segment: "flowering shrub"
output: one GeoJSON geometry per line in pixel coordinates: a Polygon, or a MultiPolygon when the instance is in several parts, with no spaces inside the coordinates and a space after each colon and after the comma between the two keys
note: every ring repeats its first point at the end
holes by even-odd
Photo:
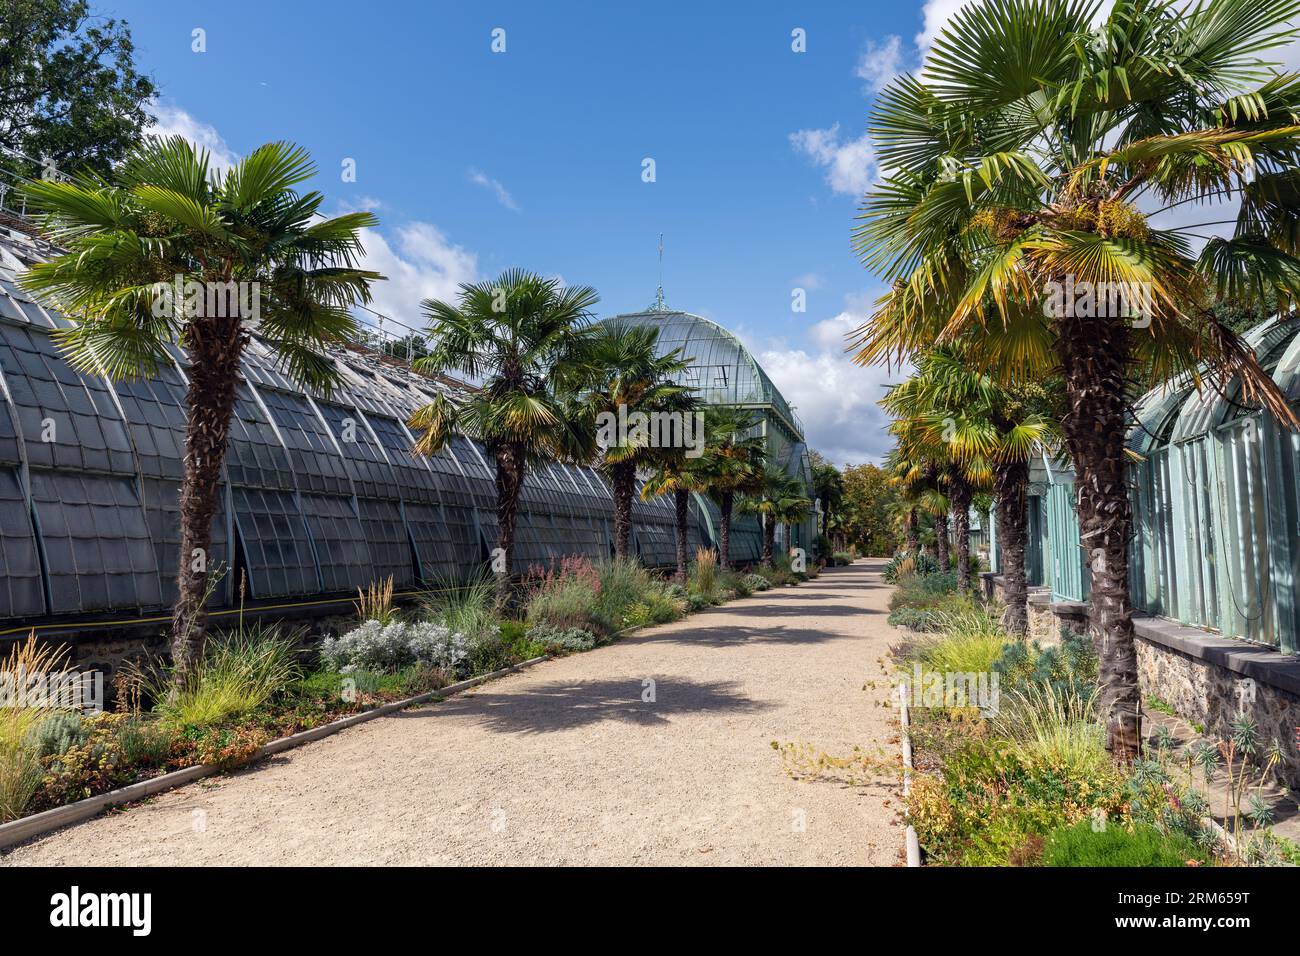
{"type": "Polygon", "coordinates": [[[412,623],[397,621],[386,624],[373,619],[338,637],[325,639],[320,648],[321,658],[330,666],[344,674],[357,669],[391,672],[417,663],[454,670],[469,654],[469,642],[463,635],[455,633],[441,625],[425,622],[412,623]]]}
{"type": "Polygon", "coordinates": [[[574,628],[612,630],[603,619],[598,627],[592,620],[598,617],[597,606],[602,594],[602,584],[600,574],[590,561],[581,557],[564,558],[558,568],[531,576],[528,583],[527,618],[530,626],[549,624],[561,630],[574,628]]]}

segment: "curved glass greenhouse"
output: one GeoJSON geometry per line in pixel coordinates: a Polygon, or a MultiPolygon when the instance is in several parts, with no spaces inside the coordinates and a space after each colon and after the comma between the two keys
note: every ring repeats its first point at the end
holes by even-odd
{"type": "MultiPolygon", "coordinates": [[[[1207,386],[1199,393],[1187,378],[1154,389],[1136,405],[1137,420],[1127,439],[1133,457],[1129,470],[1135,530],[1131,547],[1131,587],[1135,609],[1295,654],[1300,644],[1300,436],[1278,426],[1272,416],[1241,403],[1238,383],[1222,394],[1207,386]]],[[[1068,464],[1045,461],[1033,469],[1029,509],[1030,544],[1025,558],[1030,582],[1050,587],[1054,600],[1086,600],[1088,577],[1075,508],[1073,476],[1068,464]]],[[[1289,318],[1266,323],[1243,336],[1296,408],[1300,408],[1300,322],[1289,318]]]]}
{"type": "MultiPolygon", "coordinates": [[[[230,567],[214,602],[232,607],[245,580],[250,602],[347,594],[391,574],[398,589],[469,578],[483,567],[497,538],[493,462],[476,443],[462,437],[435,457],[413,455],[407,416],[440,390],[454,397],[463,386],[412,374],[398,361],[341,347],[333,355],[345,383],[328,397],[295,387],[254,342],[246,356],[224,474],[222,509],[215,522],[212,562],[230,567]]],[[[42,308],[14,284],[15,276],[37,257],[29,238],[0,239],[0,630],[64,616],[140,612],[167,607],[175,596],[179,541],[178,495],[184,449],[186,360],[178,350],[156,377],[117,383],[77,372],[63,359],[51,335],[68,321],[42,308]]],[[[553,462],[529,471],[520,506],[514,573],[575,553],[601,559],[612,554],[613,509],[610,489],[596,470],[553,462]]],[[[648,566],[669,566],[676,560],[671,499],[634,500],[633,548],[648,566]]],[[[699,498],[691,504],[690,547],[715,543],[717,509],[699,498]]],[[[759,526],[741,518],[731,544],[734,559],[747,562],[759,556],[759,526]]],[[[772,391],[731,393],[780,410],[783,421],[793,420],[782,398],[772,391]]],[[[791,461],[803,461],[802,436],[783,425],[791,461]]],[[[777,432],[775,410],[765,427],[777,432]]]]}
{"type": "MultiPolygon", "coordinates": [[[[765,438],[770,463],[801,480],[813,500],[811,468],[802,422],[762,367],[735,335],[709,319],[679,310],[668,309],[658,303],[645,311],[618,315],[607,321],[658,328],[658,351],[661,356],[680,349],[681,358],[693,360],[677,378],[677,383],[691,388],[707,404],[735,406],[754,411],[757,432],[765,438]]],[[[737,517],[732,534],[732,549],[743,548],[735,554],[745,561],[757,556],[762,531],[756,519],[737,517]]],[[[817,533],[815,514],[811,509],[804,521],[790,527],[790,540],[779,537],[783,547],[810,547],[817,533]]],[[[698,502],[710,530],[715,527],[716,507],[706,500],[698,502]]]]}

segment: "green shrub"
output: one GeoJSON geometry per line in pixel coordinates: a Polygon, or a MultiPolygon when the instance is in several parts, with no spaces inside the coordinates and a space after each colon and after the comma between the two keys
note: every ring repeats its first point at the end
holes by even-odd
{"type": "Polygon", "coordinates": [[[734,592],[736,597],[746,597],[751,595],[753,591],[745,581],[745,576],[733,571],[726,571],[719,578],[721,589],[734,592]]]}
{"type": "Polygon", "coordinates": [[[344,701],[351,703],[362,697],[386,699],[410,697],[446,686],[455,680],[456,675],[448,669],[423,663],[415,663],[392,670],[373,670],[357,667],[345,673],[326,668],[306,675],[293,683],[289,689],[291,693],[310,699],[324,701],[335,705],[344,701]]]}
{"type": "Polygon", "coordinates": [[[852,564],[854,559],[853,555],[846,551],[836,551],[832,556],[834,566],[846,566],[852,564]]]}
{"type": "Polygon", "coordinates": [[[924,552],[915,553],[904,551],[897,551],[886,565],[882,572],[882,576],[885,582],[891,584],[898,583],[900,576],[900,569],[904,562],[910,561],[912,572],[917,578],[923,578],[935,573],[939,570],[934,559],[924,552]]]}
{"type": "Polygon", "coordinates": [[[1062,693],[1071,693],[1087,699],[1095,692],[1097,684],[1097,658],[1091,637],[1062,628],[1062,644],[1044,649],[1035,642],[1011,641],[1005,645],[1002,657],[992,667],[999,675],[1004,690],[1022,689],[1031,684],[1049,684],[1062,693]]]}
{"type": "Polygon", "coordinates": [[[142,766],[160,766],[166,763],[170,757],[177,739],[175,732],[160,722],[134,716],[116,728],[117,745],[126,764],[142,766]]]}
{"type": "Polygon", "coordinates": [[[908,628],[921,633],[929,633],[935,630],[936,613],[934,609],[903,606],[891,611],[888,616],[887,621],[891,626],[908,628]]]}
{"type": "Polygon", "coordinates": [[[1085,820],[1117,821],[1126,805],[1123,775],[1109,761],[1097,769],[1088,761],[1079,766],[1061,762],[997,737],[966,737],[944,756],[940,777],[919,775],[908,801],[908,815],[933,863],[980,866],[1036,862],[1042,840],[1051,831],[1085,820]]]}
{"type": "Polygon", "coordinates": [[[524,622],[507,620],[501,623],[500,630],[502,639],[511,648],[514,655],[520,662],[534,659],[547,653],[546,647],[532,641],[527,636],[528,625],[524,622]]]}
{"type": "Polygon", "coordinates": [[[832,542],[826,535],[819,532],[816,537],[814,544],[814,554],[820,557],[825,558],[829,561],[833,561],[834,553],[832,542]]]}
{"type": "Polygon", "coordinates": [[[891,610],[901,607],[936,607],[949,602],[973,606],[970,597],[956,594],[955,579],[951,573],[943,574],[936,573],[925,576],[906,575],[899,578],[897,586],[889,598],[889,606],[891,610]]]}
{"type": "Polygon", "coordinates": [[[789,570],[778,567],[771,568],[759,568],[754,573],[762,577],[768,582],[770,587],[780,587],[788,585],[794,582],[794,576],[789,570]]]}
{"type": "Polygon", "coordinates": [[[589,562],[582,566],[562,567],[559,573],[550,575],[534,586],[527,603],[526,616],[529,626],[546,623],[560,629],[587,627],[591,622],[601,587],[600,575],[589,562]]]}
{"type": "Polygon", "coordinates": [[[529,628],[527,635],[530,642],[546,648],[546,653],[557,654],[588,651],[593,649],[597,643],[597,637],[590,632],[577,628],[560,629],[546,623],[529,628]]]}
{"type": "Polygon", "coordinates": [[[770,589],[772,585],[768,579],[762,575],[757,573],[747,573],[742,579],[751,592],[764,591],[770,589]]]}
{"type": "Polygon", "coordinates": [[[26,734],[23,743],[40,757],[58,757],[74,747],[84,744],[90,735],[90,728],[79,713],[68,711],[59,711],[52,713],[30,728],[26,734]]]}
{"type": "Polygon", "coordinates": [[[470,642],[465,669],[469,676],[477,676],[511,666],[525,659],[519,656],[519,649],[515,642],[507,638],[500,627],[494,625],[490,631],[484,632],[470,642]]]}
{"type": "Polygon", "coordinates": [[[452,632],[463,635],[472,643],[479,639],[497,634],[499,622],[495,607],[495,585],[491,579],[480,579],[463,586],[451,586],[422,594],[419,599],[423,615],[429,621],[440,624],[452,632]]]}
{"type": "Polygon", "coordinates": [[[1197,845],[1181,834],[1166,834],[1143,824],[1135,825],[1131,831],[1119,825],[1109,825],[1096,829],[1090,821],[1084,821],[1069,827],[1055,830],[1047,838],[1043,854],[1043,864],[1054,867],[1184,867],[1190,861],[1203,862],[1206,856],[1197,845]]]}
{"type": "Polygon", "coordinates": [[[991,672],[992,663],[1000,657],[1005,639],[1004,635],[974,631],[950,633],[943,632],[944,624],[942,618],[937,618],[935,622],[938,633],[917,643],[912,653],[913,659],[928,670],[948,673],[991,672]]]}
{"type": "Polygon", "coordinates": [[[281,637],[277,628],[258,626],[208,640],[203,656],[187,679],[176,686],[171,669],[156,672],[150,682],[151,695],[157,702],[155,709],[161,719],[173,726],[204,726],[254,711],[296,680],[301,673],[296,662],[297,643],[295,639],[281,637]]]}

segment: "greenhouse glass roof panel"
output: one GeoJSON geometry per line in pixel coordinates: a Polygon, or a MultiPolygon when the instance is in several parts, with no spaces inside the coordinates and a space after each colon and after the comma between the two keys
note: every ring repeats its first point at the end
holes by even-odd
{"type": "Polygon", "coordinates": [[[648,311],[616,315],[606,322],[659,328],[659,354],[664,355],[679,348],[682,358],[694,360],[677,378],[677,383],[697,389],[701,399],[710,404],[737,405],[771,405],[781,417],[786,419],[802,439],[803,427],[786,400],[759,364],[735,335],[708,319],[681,311],[648,311]]]}

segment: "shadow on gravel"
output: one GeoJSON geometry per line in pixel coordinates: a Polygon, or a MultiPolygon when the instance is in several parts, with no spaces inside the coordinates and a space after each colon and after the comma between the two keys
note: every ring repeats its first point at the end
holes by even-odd
{"type": "Polygon", "coordinates": [[[424,719],[454,716],[475,718],[490,731],[515,734],[547,733],[608,721],[615,721],[652,726],[666,724],[673,715],[703,713],[752,713],[769,707],[742,694],[738,683],[727,681],[698,682],[676,678],[656,679],[653,702],[641,699],[648,691],[640,678],[631,679],[570,682],[550,682],[512,693],[481,691],[453,697],[430,708],[401,712],[392,716],[397,719],[424,719]]]}
{"type": "MultiPolygon", "coordinates": [[[[844,636],[817,630],[788,628],[780,625],[769,627],[755,627],[726,624],[715,627],[696,627],[686,631],[656,634],[652,633],[639,637],[626,638],[619,643],[668,643],[692,646],[731,646],[761,644],[812,644],[840,638],[844,636]]],[[[860,609],[854,609],[854,613],[866,613],[860,609]]]]}
{"type": "MultiPolygon", "coordinates": [[[[770,617],[785,617],[789,616],[806,617],[811,615],[831,617],[865,615],[877,615],[885,612],[880,610],[850,605],[820,604],[806,604],[801,600],[759,607],[745,608],[737,608],[734,613],[739,613],[751,618],[760,619],[770,617]]],[[[723,605],[718,609],[725,611],[729,606],[723,605]]]]}

